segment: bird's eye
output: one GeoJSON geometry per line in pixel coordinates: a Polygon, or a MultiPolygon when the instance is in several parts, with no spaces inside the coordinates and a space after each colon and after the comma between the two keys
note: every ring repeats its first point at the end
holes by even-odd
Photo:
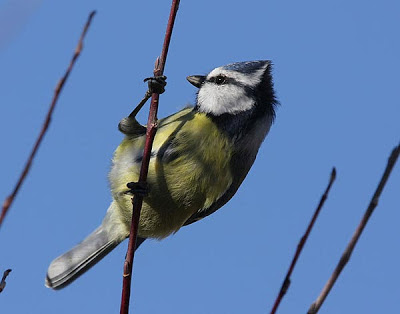
{"type": "Polygon", "coordinates": [[[221,85],[225,83],[226,79],[226,77],[221,75],[220,75],[215,78],[215,82],[217,85],[221,85]]]}

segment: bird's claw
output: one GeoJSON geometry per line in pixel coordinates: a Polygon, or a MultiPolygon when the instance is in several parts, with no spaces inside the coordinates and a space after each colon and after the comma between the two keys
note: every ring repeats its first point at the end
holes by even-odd
{"type": "Polygon", "coordinates": [[[149,92],[154,93],[161,94],[165,91],[166,81],[167,77],[163,75],[164,76],[159,76],[149,77],[144,79],[144,82],[148,81],[148,86],[149,92]]]}
{"type": "Polygon", "coordinates": [[[147,196],[149,193],[149,188],[147,182],[129,182],[127,185],[127,186],[129,190],[125,193],[128,194],[136,195],[140,195],[143,197],[147,196]]]}

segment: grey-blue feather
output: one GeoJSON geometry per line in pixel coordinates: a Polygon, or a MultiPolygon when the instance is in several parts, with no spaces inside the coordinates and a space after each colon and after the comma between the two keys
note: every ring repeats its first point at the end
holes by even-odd
{"type": "MultiPolygon", "coordinates": [[[[67,252],[53,260],[48,269],[45,285],[48,287],[55,289],[59,289],[72,282],[98,262],[119,244],[122,241],[117,239],[112,239],[104,228],[100,226],[87,237],[83,241],[67,252]]],[[[139,237],[137,240],[136,249],[143,243],[145,239],[139,237]]]]}

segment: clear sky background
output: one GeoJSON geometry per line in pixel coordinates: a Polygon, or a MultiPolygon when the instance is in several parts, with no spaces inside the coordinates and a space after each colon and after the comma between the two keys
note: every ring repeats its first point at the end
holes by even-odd
{"type": "MultiPolygon", "coordinates": [[[[291,286],[278,313],[305,313],[324,285],[366,208],[386,164],[388,155],[400,139],[399,75],[400,71],[400,4],[398,0],[366,1],[250,1],[181,0],[165,72],[168,77],[167,92],[161,96],[159,118],[168,115],[195,101],[196,89],[185,80],[186,75],[204,74],[216,67],[230,62],[263,59],[273,60],[275,85],[280,103],[276,120],[251,171],[236,195],[225,207],[206,219],[181,230],[164,241],[146,241],[135,257],[131,310],[136,313],[269,313],[297,244],[327,183],[332,166],[337,166],[338,178],[294,272],[291,286]]],[[[146,86],[141,80],[151,75],[155,58],[160,52],[171,1],[44,1],[2,0],[0,4],[0,197],[4,200],[14,185],[41,126],[56,84],[68,64],[87,16],[92,8],[98,11],[86,39],[84,50],[61,96],[50,127],[27,180],[0,230],[0,272],[12,267],[6,288],[0,296],[0,313],[118,313],[127,240],[77,281],[59,292],[44,288],[44,278],[50,261],[80,241],[100,223],[111,200],[107,178],[112,153],[122,138],[116,127],[145,93],[146,86]]],[[[400,313],[400,250],[400,168],[397,164],[381,199],[350,261],[322,308],[320,313],[400,313]]],[[[145,109],[139,118],[145,122],[148,113],[145,109]]]]}

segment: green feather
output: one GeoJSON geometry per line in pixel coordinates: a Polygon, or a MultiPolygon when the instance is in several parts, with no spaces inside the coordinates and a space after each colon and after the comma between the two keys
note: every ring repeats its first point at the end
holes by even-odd
{"type": "MultiPolygon", "coordinates": [[[[191,108],[186,108],[171,116],[159,121],[159,127],[154,140],[153,149],[153,155],[150,161],[148,177],[150,192],[144,200],[139,226],[139,236],[144,237],[163,238],[179,230],[189,217],[198,211],[208,208],[222,196],[232,183],[232,174],[229,166],[233,147],[230,139],[218,129],[211,119],[204,114],[196,112],[191,108]],[[175,158],[169,158],[172,154],[175,158]]],[[[120,219],[129,227],[132,209],[131,196],[125,193],[128,189],[125,184],[138,180],[142,153],[146,136],[133,137],[127,136],[117,149],[114,155],[110,179],[113,196],[118,205],[120,219]]]]}

